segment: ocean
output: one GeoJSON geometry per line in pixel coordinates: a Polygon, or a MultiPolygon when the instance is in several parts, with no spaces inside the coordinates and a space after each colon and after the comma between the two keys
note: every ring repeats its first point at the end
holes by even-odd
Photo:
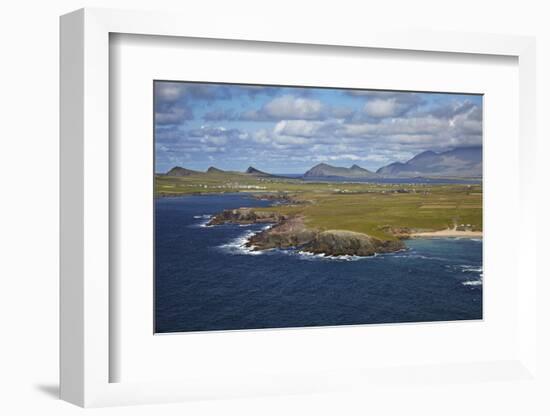
{"type": "Polygon", "coordinates": [[[160,198],[155,201],[155,333],[346,325],[482,319],[482,239],[415,239],[406,241],[407,249],[400,252],[369,257],[344,256],[333,258],[303,253],[298,250],[272,250],[256,253],[244,247],[245,238],[267,226],[258,224],[247,226],[232,224],[206,227],[209,217],[223,210],[247,206],[269,206],[272,202],[253,199],[245,194],[219,194],[160,198]]]}

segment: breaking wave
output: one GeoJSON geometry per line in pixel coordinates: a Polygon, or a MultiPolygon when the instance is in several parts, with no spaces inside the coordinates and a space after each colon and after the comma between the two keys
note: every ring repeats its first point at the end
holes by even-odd
{"type": "Polygon", "coordinates": [[[258,232],[252,231],[248,231],[240,236],[232,240],[225,244],[218,247],[231,254],[235,254],[258,255],[262,254],[262,251],[255,251],[253,246],[247,246],[248,240],[258,232]]]}
{"type": "Polygon", "coordinates": [[[194,228],[201,227],[199,228],[205,227],[209,227],[211,226],[207,225],[210,220],[212,217],[212,215],[205,214],[203,215],[196,215],[192,218],[197,219],[202,220],[197,223],[196,223],[189,225],[190,228],[194,228]]]}
{"type": "MultiPolygon", "coordinates": [[[[390,256],[393,258],[403,258],[412,259],[431,260],[448,261],[448,259],[434,256],[427,256],[418,254],[413,252],[408,252],[410,253],[399,254],[389,253],[385,255],[390,256]]],[[[395,253],[399,253],[401,252],[397,252],[395,253]]]]}
{"type": "Polygon", "coordinates": [[[367,256],[345,255],[333,256],[327,255],[323,253],[313,253],[305,251],[297,250],[286,250],[293,254],[298,255],[300,259],[309,261],[314,260],[342,261],[357,261],[371,259],[378,256],[378,254],[374,254],[373,256],[367,256]]]}
{"type": "Polygon", "coordinates": [[[478,278],[464,281],[461,283],[465,286],[481,286],[483,283],[483,277],[482,268],[481,266],[465,265],[459,265],[458,267],[462,273],[477,274],[478,274],[478,278]]]}
{"type": "MultiPolygon", "coordinates": [[[[259,255],[270,250],[255,250],[255,246],[252,245],[248,246],[247,244],[250,238],[255,235],[263,231],[265,231],[273,227],[273,224],[269,224],[256,231],[248,230],[243,234],[225,244],[220,245],[219,248],[223,249],[227,252],[231,254],[259,255]]],[[[249,226],[254,224],[247,225],[249,226]]]]}

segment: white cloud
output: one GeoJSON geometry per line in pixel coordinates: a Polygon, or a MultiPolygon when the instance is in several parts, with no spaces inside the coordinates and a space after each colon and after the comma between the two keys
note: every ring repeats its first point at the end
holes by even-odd
{"type": "Polygon", "coordinates": [[[181,106],[179,107],[174,106],[169,108],[164,112],[160,111],[155,113],[155,121],[159,124],[175,124],[177,123],[182,124],[185,120],[189,120],[193,118],[193,114],[190,108],[181,106]]]}
{"type": "Polygon", "coordinates": [[[323,106],[320,100],[307,99],[309,98],[296,97],[289,95],[285,95],[274,99],[267,103],[266,104],[263,109],[267,115],[274,118],[285,119],[307,119],[305,120],[317,119],[322,116],[323,106]]]}
{"type": "Polygon", "coordinates": [[[157,83],[155,86],[155,93],[158,99],[162,100],[165,103],[172,103],[178,100],[184,95],[185,87],[184,85],[177,83],[157,83]]]}
{"type": "Polygon", "coordinates": [[[258,110],[252,110],[242,113],[239,119],[253,121],[269,121],[292,120],[316,120],[323,119],[326,115],[327,108],[318,100],[288,95],[277,97],[266,103],[258,110]]]}
{"type": "Polygon", "coordinates": [[[375,100],[370,100],[365,103],[364,108],[365,113],[370,116],[376,118],[394,117],[398,115],[402,107],[397,103],[395,99],[373,99],[375,100]]]}
{"type": "Polygon", "coordinates": [[[252,135],[252,139],[255,143],[262,144],[267,144],[271,142],[271,139],[270,135],[268,131],[264,129],[259,129],[261,130],[256,130],[252,135]]]}
{"type": "MultiPolygon", "coordinates": [[[[233,102],[227,98],[229,93],[205,88],[186,89],[168,84],[155,91],[158,98],[155,117],[157,123],[155,131],[159,155],[171,160],[173,154],[190,155],[195,162],[213,155],[222,164],[232,160],[235,166],[241,166],[239,160],[263,161],[266,166],[282,166],[287,170],[286,164],[296,160],[296,166],[304,167],[319,161],[325,161],[340,165],[356,163],[371,169],[396,161],[406,160],[420,152],[429,149],[439,151],[461,146],[481,145],[482,127],[482,111],[479,102],[469,97],[427,98],[422,94],[407,93],[360,91],[332,100],[325,100],[325,94],[300,95],[290,88],[278,96],[261,95],[261,100],[254,103],[252,97],[244,104],[240,101],[233,102]],[[201,100],[204,106],[195,106],[193,100],[201,100]],[[192,120],[191,108],[195,110],[196,120],[192,120]]],[[[249,97],[248,92],[243,90],[240,97],[249,97]]]]}
{"type": "Polygon", "coordinates": [[[275,125],[274,130],[275,134],[289,135],[294,136],[311,137],[315,135],[318,131],[319,127],[321,127],[325,124],[321,122],[316,122],[304,120],[282,120],[275,125]]]}
{"type": "Polygon", "coordinates": [[[203,143],[206,143],[216,145],[223,145],[227,143],[227,137],[223,136],[206,136],[200,140],[202,144],[203,143]]]}

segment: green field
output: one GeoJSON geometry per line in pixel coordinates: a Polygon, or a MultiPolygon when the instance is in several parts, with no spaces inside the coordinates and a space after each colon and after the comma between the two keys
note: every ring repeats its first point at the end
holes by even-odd
{"type": "Polygon", "coordinates": [[[475,231],[482,231],[482,185],[373,184],[363,183],[322,182],[316,183],[290,179],[270,178],[259,178],[244,174],[226,173],[208,173],[177,177],[161,175],[156,176],[156,193],[157,197],[207,193],[234,192],[251,192],[259,194],[278,192],[290,193],[296,201],[303,203],[265,208],[263,210],[276,210],[282,213],[304,216],[307,226],[321,230],[336,229],[354,231],[385,239],[396,238],[388,231],[389,227],[398,228],[409,228],[418,231],[431,231],[440,230],[463,224],[475,231]]]}

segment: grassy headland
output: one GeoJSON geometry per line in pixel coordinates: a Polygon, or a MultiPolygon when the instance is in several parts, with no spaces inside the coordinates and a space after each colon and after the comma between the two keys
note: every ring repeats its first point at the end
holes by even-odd
{"type": "Polygon", "coordinates": [[[211,172],[207,173],[196,173],[180,177],[161,175],[156,175],[156,193],[157,197],[196,194],[232,192],[246,192],[258,194],[283,193],[291,195],[293,203],[264,208],[255,208],[255,211],[273,212],[288,217],[302,217],[306,227],[320,231],[331,230],[343,230],[365,234],[378,239],[389,241],[417,232],[424,232],[448,229],[456,226],[473,231],[482,231],[482,185],[397,184],[326,182],[308,182],[296,179],[288,179],[273,177],[258,177],[236,172],[211,172]]]}

